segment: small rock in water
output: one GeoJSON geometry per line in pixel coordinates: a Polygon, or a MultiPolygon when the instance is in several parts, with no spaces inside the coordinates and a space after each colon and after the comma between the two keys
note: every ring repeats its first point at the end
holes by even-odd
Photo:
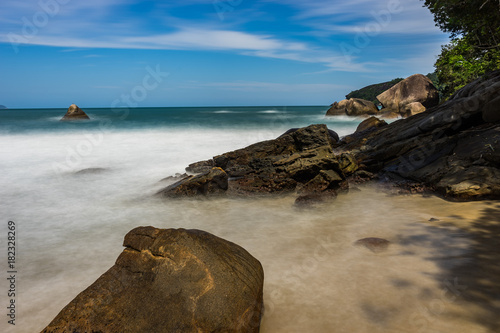
{"type": "Polygon", "coordinates": [[[373,237],[367,237],[369,238],[364,238],[356,241],[353,245],[359,246],[363,246],[375,253],[383,252],[383,251],[387,250],[388,247],[390,243],[391,242],[385,239],[373,237]]]}
{"type": "Polygon", "coordinates": [[[435,218],[431,218],[430,217],[429,222],[437,222],[441,220],[435,218]]]}
{"type": "Polygon", "coordinates": [[[108,170],[105,168],[88,168],[80,170],[74,173],[77,175],[90,174],[94,174],[101,173],[108,170]]]}
{"type": "Polygon", "coordinates": [[[88,120],[90,119],[86,113],[82,110],[75,104],[72,104],[68,109],[67,113],[61,119],[61,121],[82,120],[88,120]]]}

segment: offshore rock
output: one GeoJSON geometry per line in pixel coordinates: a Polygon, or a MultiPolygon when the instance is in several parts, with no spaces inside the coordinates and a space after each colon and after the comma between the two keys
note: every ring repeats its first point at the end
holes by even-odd
{"type": "Polygon", "coordinates": [[[81,120],[88,120],[90,119],[87,114],[76,105],[72,104],[68,109],[67,113],[65,114],[61,120],[62,121],[81,120]]]}
{"type": "Polygon", "coordinates": [[[149,332],[161,333],[182,332],[258,332],[263,309],[263,271],[261,263],[240,246],[200,230],[168,229],[157,229],[153,227],[139,227],[126,234],[124,242],[125,250],[121,253],[114,265],[96,281],[68,304],[41,333],[77,332],[126,333],[149,332]]]}

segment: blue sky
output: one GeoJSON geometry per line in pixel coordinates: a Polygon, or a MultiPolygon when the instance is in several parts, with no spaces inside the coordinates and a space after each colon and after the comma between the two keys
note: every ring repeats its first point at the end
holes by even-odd
{"type": "Polygon", "coordinates": [[[66,107],[73,103],[83,107],[136,106],[224,106],[247,105],[327,105],[342,98],[352,90],[371,84],[418,73],[433,72],[433,65],[442,45],[448,43],[448,36],[435,27],[432,16],[419,0],[348,1],[232,0],[139,1],[131,0],[3,0],[0,4],[0,45],[1,63],[0,103],[11,108],[66,107]]]}

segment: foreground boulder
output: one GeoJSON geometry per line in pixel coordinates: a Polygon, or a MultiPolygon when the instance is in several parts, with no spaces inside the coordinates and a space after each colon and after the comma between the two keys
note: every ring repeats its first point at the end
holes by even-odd
{"type": "Polygon", "coordinates": [[[126,333],[149,332],[161,333],[180,332],[259,332],[260,323],[263,307],[263,270],[260,262],[239,246],[203,231],[178,229],[157,229],[153,227],[139,227],[129,232],[125,237],[124,244],[126,248],[118,258],[114,266],[68,304],[42,332],[77,332],[126,333]]]}
{"type": "Polygon", "coordinates": [[[61,120],[61,121],[80,120],[88,120],[90,119],[87,114],[76,105],[72,104],[68,109],[67,113],[65,114],[61,120]]]}
{"type": "MultiPolygon", "coordinates": [[[[242,149],[216,156],[210,161],[192,164],[189,168],[193,170],[193,165],[200,166],[212,165],[229,176],[228,191],[233,194],[241,195],[275,193],[284,193],[298,191],[304,194],[326,192],[335,195],[337,190],[342,190],[346,188],[345,177],[351,170],[343,160],[333,155],[333,145],[337,142],[338,136],[330,131],[325,125],[312,125],[304,128],[290,130],[276,139],[257,143],[242,149]]],[[[184,180],[161,192],[177,195],[183,195],[182,188],[189,186],[188,182],[196,178],[184,180]]]]}
{"type": "Polygon", "coordinates": [[[388,90],[377,96],[383,107],[381,113],[388,112],[398,113],[405,117],[421,112],[427,108],[433,107],[439,105],[439,95],[438,91],[433,85],[431,80],[425,76],[420,74],[415,74],[398,83],[388,90]],[[413,103],[420,103],[418,104],[411,104],[413,103]]]}
{"type": "Polygon", "coordinates": [[[341,141],[341,146],[336,149],[336,153],[348,153],[354,156],[363,169],[375,173],[392,182],[437,192],[450,199],[470,200],[490,198],[500,198],[500,109],[498,105],[500,93],[500,71],[495,71],[475,81],[461,89],[445,103],[409,118],[396,121],[388,125],[366,133],[348,136],[341,141]]]}
{"type": "Polygon", "coordinates": [[[327,116],[342,115],[354,116],[375,115],[379,113],[379,110],[373,102],[357,98],[352,98],[348,100],[343,100],[339,102],[335,102],[327,112],[326,114],[327,116]]]}

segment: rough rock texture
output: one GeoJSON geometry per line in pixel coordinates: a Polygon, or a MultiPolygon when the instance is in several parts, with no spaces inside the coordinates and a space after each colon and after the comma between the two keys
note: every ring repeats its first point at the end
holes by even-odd
{"type": "Polygon", "coordinates": [[[88,120],[90,119],[87,114],[76,105],[72,104],[68,109],[67,113],[65,114],[61,120],[61,121],[78,120],[88,120]]]}
{"type": "MultiPolygon", "coordinates": [[[[343,190],[347,188],[346,177],[351,171],[351,160],[345,161],[345,156],[338,157],[333,156],[333,145],[338,141],[338,135],[323,125],[313,125],[303,128],[290,130],[276,139],[257,143],[245,148],[213,157],[213,165],[229,175],[228,190],[231,194],[240,195],[293,192],[299,190],[302,194],[328,192],[333,195],[338,190],[343,190]]],[[[188,178],[174,185],[161,192],[176,196],[184,194],[180,189],[187,187],[189,182],[196,178],[188,178]]]]}
{"type": "Polygon", "coordinates": [[[369,115],[375,115],[379,113],[378,109],[373,102],[361,99],[356,98],[352,98],[348,100],[343,100],[339,102],[335,102],[327,112],[326,114],[327,116],[340,115],[356,116],[369,115]]]}
{"type": "Polygon", "coordinates": [[[356,133],[365,132],[363,131],[371,130],[382,127],[387,125],[387,122],[378,118],[374,116],[371,117],[366,119],[359,124],[355,132],[356,133]]]}
{"type": "Polygon", "coordinates": [[[202,161],[190,164],[187,168],[186,166],[186,171],[192,173],[196,174],[199,173],[204,173],[210,171],[214,166],[214,161],[212,160],[205,160],[207,161],[202,161]]]}
{"type": "Polygon", "coordinates": [[[114,266],[68,304],[42,332],[76,332],[127,333],[150,332],[160,333],[181,332],[259,332],[260,322],[263,306],[263,270],[260,262],[239,246],[203,231],[178,229],[157,229],[153,227],[139,227],[129,232],[125,237],[124,244],[126,248],[118,258],[114,266]]]}
{"type": "Polygon", "coordinates": [[[220,168],[214,166],[211,170],[196,176],[188,176],[158,192],[158,195],[166,197],[189,197],[201,195],[212,195],[224,193],[228,188],[228,176],[226,172],[220,168]]]}
{"type": "Polygon", "coordinates": [[[423,185],[427,189],[438,192],[449,198],[469,200],[500,197],[500,125],[498,116],[500,109],[496,108],[500,94],[500,71],[496,71],[468,85],[460,90],[445,103],[409,118],[396,121],[386,126],[365,134],[349,136],[349,140],[342,140],[335,153],[350,153],[363,169],[380,175],[388,180],[404,184],[410,182],[423,185]]]}
{"type": "MultiPolygon", "coordinates": [[[[381,103],[385,109],[394,111],[404,116],[408,114],[406,107],[409,104],[415,102],[419,102],[423,107],[428,108],[436,106],[439,104],[439,93],[432,83],[430,79],[423,75],[419,74],[415,74],[400,82],[388,90],[377,96],[377,98],[381,103]]],[[[417,110],[414,105],[412,110],[417,110]]]]}

